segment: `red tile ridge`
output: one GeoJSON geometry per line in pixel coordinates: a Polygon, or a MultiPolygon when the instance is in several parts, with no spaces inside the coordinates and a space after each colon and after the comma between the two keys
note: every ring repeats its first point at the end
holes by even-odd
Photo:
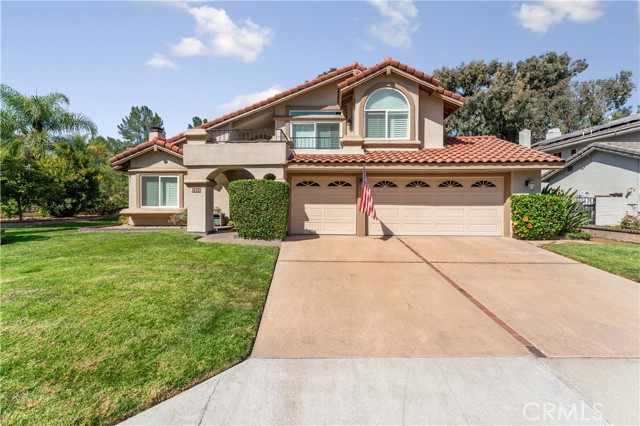
{"type": "Polygon", "coordinates": [[[183,154],[183,149],[177,145],[173,145],[171,139],[167,139],[155,137],[151,140],[144,142],[143,143],[128,149],[110,158],[110,164],[128,157],[147,148],[151,147],[155,145],[163,147],[168,149],[181,155],[183,154]]]}
{"type": "Polygon", "coordinates": [[[437,86],[437,92],[446,96],[463,102],[466,100],[463,96],[445,89],[440,86],[440,81],[431,75],[425,73],[391,58],[387,56],[383,61],[376,64],[362,72],[355,75],[338,84],[338,89],[341,90],[382,69],[388,66],[394,67],[402,71],[412,75],[424,81],[437,86]]]}

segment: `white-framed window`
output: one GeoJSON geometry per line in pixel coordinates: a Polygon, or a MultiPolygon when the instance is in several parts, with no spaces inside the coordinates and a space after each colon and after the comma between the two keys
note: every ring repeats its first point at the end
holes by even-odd
{"type": "Polygon", "coordinates": [[[329,121],[307,122],[291,122],[291,138],[295,149],[336,149],[340,148],[340,143],[342,132],[341,123],[329,121]]]}
{"type": "Polygon", "coordinates": [[[179,180],[178,176],[172,175],[141,175],[140,180],[141,207],[179,207],[179,180]]]}
{"type": "Polygon", "coordinates": [[[365,139],[392,139],[401,140],[409,138],[409,115],[410,111],[409,104],[403,93],[396,89],[390,88],[384,88],[374,91],[368,98],[365,104],[365,139]]]}
{"type": "Polygon", "coordinates": [[[289,112],[289,116],[294,117],[313,115],[320,116],[339,116],[343,113],[339,110],[292,110],[289,112]]]}

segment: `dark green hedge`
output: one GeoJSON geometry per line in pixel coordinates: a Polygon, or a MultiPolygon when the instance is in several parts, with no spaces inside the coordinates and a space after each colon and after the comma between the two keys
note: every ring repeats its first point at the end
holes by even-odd
{"type": "Polygon", "coordinates": [[[511,195],[511,210],[513,234],[518,238],[526,240],[549,239],[559,235],[563,228],[565,222],[566,206],[566,200],[562,196],[543,194],[532,194],[528,195],[511,195]]]}
{"type": "Polygon", "coordinates": [[[230,216],[234,223],[239,236],[243,238],[267,240],[280,239],[285,238],[288,220],[289,200],[290,187],[287,183],[268,180],[257,180],[239,180],[230,182],[228,187],[230,203],[230,216]]]}

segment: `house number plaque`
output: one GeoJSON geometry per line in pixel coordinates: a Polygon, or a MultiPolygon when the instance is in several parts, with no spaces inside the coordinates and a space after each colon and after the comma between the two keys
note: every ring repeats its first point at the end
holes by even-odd
{"type": "Polygon", "coordinates": [[[192,187],[192,193],[200,193],[202,192],[202,188],[198,187],[194,187],[193,189],[192,187]]]}

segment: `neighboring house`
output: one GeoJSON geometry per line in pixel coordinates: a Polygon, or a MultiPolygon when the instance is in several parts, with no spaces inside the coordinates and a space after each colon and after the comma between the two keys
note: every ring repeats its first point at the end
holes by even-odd
{"type": "Polygon", "coordinates": [[[587,197],[595,197],[595,224],[600,225],[613,225],[619,223],[625,214],[638,215],[638,188],[640,184],[640,115],[636,114],[606,124],[558,136],[549,137],[545,140],[533,144],[533,148],[566,159],[565,168],[544,172],[542,180],[554,187],[559,186],[565,189],[572,188],[577,190],[579,195],[587,197]]]}
{"type": "Polygon", "coordinates": [[[218,206],[228,215],[229,210],[227,184],[235,179],[264,178],[289,182],[291,189],[289,234],[406,235],[510,235],[509,195],[540,191],[541,170],[562,168],[563,160],[492,136],[444,137],[443,124],[447,117],[463,105],[464,98],[441,87],[436,78],[387,57],[383,62],[367,68],[356,63],[321,76],[286,91],[167,139],[161,132],[151,133],[149,141],[111,158],[111,168],[129,173],[129,207],[121,212],[135,225],[166,224],[170,215],[188,208],[188,232],[205,233],[213,231],[213,209],[218,206]],[[363,166],[367,171],[379,220],[371,220],[358,211],[363,166]]]}

